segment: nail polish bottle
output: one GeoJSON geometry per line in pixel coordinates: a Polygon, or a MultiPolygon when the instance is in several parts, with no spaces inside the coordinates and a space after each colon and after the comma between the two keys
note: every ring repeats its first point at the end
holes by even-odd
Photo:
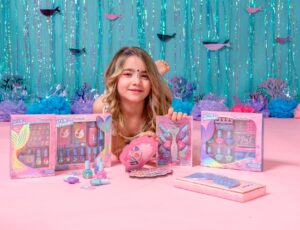
{"type": "Polygon", "coordinates": [[[92,161],[92,149],[88,147],[87,150],[87,161],[88,159],[91,163],[92,161]]]}
{"type": "Polygon", "coordinates": [[[211,155],[212,153],[212,149],[210,145],[208,146],[207,147],[207,155],[211,155]]]}
{"type": "Polygon", "coordinates": [[[110,183],[109,180],[110,179],[103,179],[95,178],[91,180],[90,179],[90,184],[94,186],[96,186],[108,184],[110,183]]]}
{"type": "Polygon", "coordinates": [[[73,157],[72,161],[73,163],[77,163],[78,161],[78,148],[74,148],[73,151],[73,157]]]}
{"type": "Polygon", "coordinates": [[[40,166],[42,163],[42,159],[41,150],[39,149],[37,149],[36,154],[35,164],[36,166],[40,166]]]}
{"type": "Polygon", "coordinates": [[[49,162],[49,157],[48,150],[49,149],[45,148],[43,154],[43,164],[44,166],[48,166],[49,162]]]}
{"type": "Polygon", "coordinates": [[[97,128],[95,122],[92,122],[89,127],[88,130],[88,145],[89,147],[93,147],[97,146],[97,128]]]}
{"type": "Polygon", "coordinates": [[[92,150],[92,161],[93,163],[96,158],[98,154],[98,148],[96,147],[95,146],[92,150]]]}
{"type": "Polygon", "coordinates": [[[93,173],[91,169],[90,168],[90,164],[89,160],[86,160],[85,163],[85,167],[82,173],[83,178],[88,179],[92,178],[93,177],[93,173]]]}
{"type": "Polygon", "coordinates": [[[64,150],[63,149],[59,149],[58,154],[58,160],[57,160],[59,164],[63,164],[64,163],[64,159],[63,154],[64,156],[63,152],[64,150]]]}
{"type": "Polygon", "coordinates": [[[65,161],[67,164],[71,162],[70,151],[70,150],[69,148],[66,152],[65,159],[65,161]]]}
{"type": "Polygon", "coordinates": [[[216,143],[218,144],[222,144],[224,141],[222,137],[222,130],[220,129],[217,130],[217,134],[216,143]]]}
{"type": "Polygon", "coordinates": [[[103,164],[102,159],[101,157],[97,157],[96,160],[96,164],[94,170],[94,172],[97,178],[102,179],[107,178],[107,175],[104,169],[104,168],[103,164]]]}
{"type": "Polygon", "coordinates": [[[99,130],[98,135],[98,141],[97,146],[99,154],[102,150],[103,150],[105,141],[104,140],[104,135],[105,135],[103,131],[99,130]]]}
{"type": "Polygon", "coordinates": [[[85,147],[80,147],[80,152],[79,161],[81,162],[85,162],[86,158],[85,160],[85,147]]]}
{"type": "Polygon", "coordinates": [[[219,148],[218,146],[217,151],[215,156],[218,161],[221,161],[223,157],[221,150],[220,146],[219,148]]]}
{"type": "Polygon", "coordinates": [[[227,145],[232,145],[233,144],[232,131],[228,130],[230,131],[227,131],[225,141],[227,145]]]}
{"type": "Polygon", "coordinates": [[[226,156],[225,157],[227,161],[227,162],[231,162],[233,158],[231,150],[231,148],[227,148],[226,152],[226,156]]]}

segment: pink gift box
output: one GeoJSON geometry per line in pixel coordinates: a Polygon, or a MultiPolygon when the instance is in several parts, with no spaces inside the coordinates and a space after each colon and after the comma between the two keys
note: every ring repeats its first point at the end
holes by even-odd
{"type": "Polygon", "coordinates": [[[198,172],[185,177],[176,178],[174,183],[175,187],[210,195],[230,200],[241,202],[245,202],[256,198],[265,195],[266,191],[266,187],[263,185],[255,183],[237,179],[231,178],[224,176],[211,173],[206,173],[198,172]]]}
{"type": "Polygon", "coordinates": [[[56,170],[71,170],[84,168],[84,163],[87,159],[92,163],[94,162],[96,157],[101,157],[105,167],[111,167],[111,114],[80,114],[78,115],[62,115],[56,116],[57,136],[56,170]]]}
{"type": "Polygon", "coordinates": [[[201,165],[212,167],[256,171],[263,171],[263,116],[259,113],[247,113],[227,112],[203,111],[201,115],[201,165]]]}
{"type": "Polygon", "coordinates": [[[156,120],[157,124],[156,133],[160,141],[158,148],[157,161],[157,166],[163,165],[186,166],[192,166],[193,162],[192,149],[192,117],[186,117],[176,122],[172,121],[169,117],[165,116],[157,116],[156,120]]]}
{"type": "Polygon", "coordinates": [[[56,140],[56,136],[55,115],[11,115],[10,138],[10,174],[11,178],[41,177],[42,176],[51,176],[55,174],[55,159],[56,145],[52,143],[56,140]]]}
{"type": "Polygon", "coordinates": [[[18,178],[35,177],[50,176],[55,174],[55,170],[59,170],[80,169],[84,168],[84,162],[88,160],[93,163],[96,157],[101,157],[105,167],[111,166],[111,114],[85,114],[83,115],[11,115],[11,128],[10,133],[11,137],[10,170],[11,178],[18,178]]]}

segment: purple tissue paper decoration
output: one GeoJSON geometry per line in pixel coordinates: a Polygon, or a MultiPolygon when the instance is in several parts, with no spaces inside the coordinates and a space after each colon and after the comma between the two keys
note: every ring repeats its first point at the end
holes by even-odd
{"type": "Polygon", "coordinates": [[[175,98],[182,99],[187,99],[193,95],[193,92],[196,88],[195,84],[191,82],[182,77],[174,76],[170,79],[169,80],[169,84],[172,92],[172,96],[175,98]]]}
{"type": "Polygon", "coordinates": [[[281,79],[269,78],[267,80],[263,81],[260,85],[261,90],[267,94],[270,98],[286,98],[286,97],[285,93],[287,89],[287,82],[281,79]]]}
{"type": "Polygon", "coordinates": [[[267,107],[268,105],[268,100],[267,96],[263,95],[263,93],[259,91],[256,91],[250,94],[250,98],[251,98],[246,104],[250,106],[254,109],[256,113],[262,113],[264,117],[269,117],[270,112],[269,111],[267,107]]]}
{"type": "Polygon", "coordinates": [[[93,104],[94,100],[87,100],[85,101],[81,99],[78,100],[73,102],[71,106],[71,112],[74,114],[89,114],[93,113],[93,104]]]}
{"type": "Polygon", "coordinates": [[[20,100],[18,102],[7,100],[0,102],[0,121],[10,121],[10,115],[13,114],[25,114],[27,109],[26,104],[25,105],[24,101],[20,100]]]}
{"type": "Polygon", "coordinates": [[[84,83],[82,87],[81,88],[76,90],[75,94],[72,100],[71,107],[71,109],[72,113],[77,114],[88,114],[93,113],[93,103],[95,99],[99,96],[96,89],[93,89],[89,87],[87,83],[84,83]]]}
{"type": "Polygon", "coordinates": [[[203,99],[196,104],[194,106],[191,113],[193,117],[194,120],[201,120],[201,111],[227,111],[229,110],[227,106],[225,104],[225,99],[214,95],[212,94],[206,95],[203,99]]]}

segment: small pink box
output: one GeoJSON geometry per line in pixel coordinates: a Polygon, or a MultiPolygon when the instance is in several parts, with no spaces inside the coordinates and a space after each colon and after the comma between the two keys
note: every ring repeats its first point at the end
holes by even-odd
{"type": "Polygon", "coordinates": [[[10,140],[10,147],[11,151],[10,158],[10,174],[11,178],[21,178],[34,177],[51,176],[55,174],[55,161],[56,145],[51,141],[56,140],[56,136],[55,115],[11,115],[10,140]]]}
{"type": "Polygon", "coordinates": [[[84,163],[87,159],[92,163],[94,162],[96,157],[101,157],[105,167],[111,167],[111,114],[81,114],[79,115],[60,115],[56,116],[57,136],[57,147],[56,166],[56,170],[80,169],[84,168],[84,163]]]}
{"type": "Polygon", "coordinates": [[[157,161],[157,165],[161,166],[162,165],[187,166],[192,166],[192,162],[193,158],[192,153],[192,117],[186,117],[176,122],[172,121],[169,117],[165,116],[157,116],[156,121],[157,124],[156,133],[160,140],[158,148],[157,161]]]}
{"type": "Polygon", "coordinates": [[[176,178],[174,184],[175,187],[192,191],[210,195],[230,200],[241,202],[245,202],[256,198],[262,196],[266,194],[266,187],[263,185],[242,180],[238,180],[224,176],[211,173],[207,173],[199,172],[200,173],[195,173],[185,177],[176,178]]]}
{"type": "Polygon", "coordinates": [[[221,168],[235,169],[253,171],[263,171],[263,118],[261,113],[247,113],[227,112],[207,111],[203,111],[201,115],[201,165],[205,166],[221,168]]]}

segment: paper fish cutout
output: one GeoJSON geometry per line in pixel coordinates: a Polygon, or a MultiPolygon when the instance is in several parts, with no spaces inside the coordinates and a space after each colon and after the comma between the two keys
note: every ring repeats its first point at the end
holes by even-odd
{"type": "Polygon", "coordinates": [[[227,40],[223,43],[213,42],[203,42],[203,44],[208,50],[215,51],[219,50],[225,47],[230,47],[230,42],[231,41],[227,40]]]}
{"type": "Polygon", "coordinates": [[[258,12],[262,10],[262,7],[258,7],[252,8],[253,7],[248,7],[247,10],[247,12],[253,14],[258,12]]]}
{"type": "Polygon", "coordinates": [[[102,131],[104,132],[108,132],[111,127],[112,119],[112,117],[110,116],[106,116],[108,117],[104,118],[100,116],[99,115],[96,119],[98,128],[102,131]]]}
{"type": "Polygon", "coordinates": [[[44,15],[48,17],[49,17],[56,13],[56,12],[60,13],[61,12],[59,8],[59,7],[54,8],[56,9],[40,9],[40,12],[44,15]]]}
{"type": "Polygon", "coordinates": [[[122,16],[123,15],[117,14],[105,14],[105,17],[109,20],[113,21],[116,20],[122,16]]]}
{"type": "Polygon", "coordinates": [[[175,33],[171,35],[161,34],[157,34],[158,38],[162,41],[166,41],[165,42],[173,38],[175,38],[176,34],[177,33],[175,33]]]}
{"type": "Polygon", "coordinates": [[[281,43],[281,44],[291,41],[291,37],[289,36],[285,37],[276,37],[275,40],[277,43],[281,43]]]}
{"type": "Polygon", "coordinates": [[[70,52],[74,55],[80,56],[81,55],[84,53],[86,53],[86,49],[85,48],[79,49],[73,48],[69,48],[70,52]]]}

